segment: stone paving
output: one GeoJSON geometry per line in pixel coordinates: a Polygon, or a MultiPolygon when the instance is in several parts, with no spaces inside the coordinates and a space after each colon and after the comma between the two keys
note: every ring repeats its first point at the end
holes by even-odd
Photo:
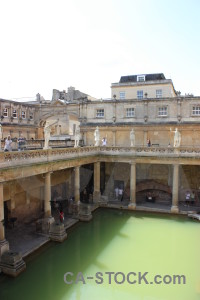
{"type": "MultiPolygon", "coordinates": [[[[12,229],[11,227],[7,228],[6,227],[5,234],[6,238],[9,242],[10,250],[15,251],[21,253],[23,258],[25,257],[39,248],[43,245],[50,241],[50,239],[48,235],[36,233],[36,226],[35,222],[31,222],[33,223],[25,224],[16,224],[12,229]]],[[[78,219],[74,219],[70,217],[66,217],[64,221],[65,230],[69,228],[78,222],[78,219]]],[[[59,220],[55,220],[58,221],[59,223],[59,220]]]]}
{"type": "MultiPolygon", "coordinates": [[[[37,223],[33,222],[28,224],[17,224],[13,227],[6,228],[5,233],[6,238],[9,242],[10,250],[20,252],[24,258],[25,257],[36,250],[40,247],[46,243],[50,241],[48,235],[36,233],[36,224],[37,223]]],[[[171,205],[155,203],[142,202],[137,204],[136,210],[149,211],[153,211],[170,213],[171,205]]],[[[103,203],[100,206],[104,206],[116,208],[128,209],[129,201],[110,201],[107,203],[103,203]]],[[[187,214],[190,212],[196,212],[200,211],[199,206],[187,206],[184,204],[179,204],[180,214],[187,214]]],[[[78,222],[79,222],[78,218],[74,218],[74,216],[65,214],[64,226],[66,230],[71,227],[78,222]]],[[[56,222],[60,222],[59,220],[59,216],[58,212],[53,212],[53,216],[56,222]]],[[[91,211],[95,210],[98,206],[94,204],[89,204],[91,211]]]]}

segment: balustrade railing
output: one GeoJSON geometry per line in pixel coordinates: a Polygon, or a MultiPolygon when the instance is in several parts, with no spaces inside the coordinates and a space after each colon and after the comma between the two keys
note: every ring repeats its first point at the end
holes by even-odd
{"type": "Polygon", "coordinates": [[[93,146],[87,147],[81,147],[75,148],[71,147],[65,148],[56,148],[44,150],[42,149],[32,150],[18,151],[4,152],[0,152],[0,168],[5,168],[12,167],[20,165],[29,165],[37,163],[44,163],[56,161],[61,160],[65,160],[84,157],[89,156],[112,156],[136,158],[141,157],[147,157],[178,158],[176,157],[185,158],[191,158],[200,159],[200,148],[186,148],[150,147],[98,147],[93,146]]]}

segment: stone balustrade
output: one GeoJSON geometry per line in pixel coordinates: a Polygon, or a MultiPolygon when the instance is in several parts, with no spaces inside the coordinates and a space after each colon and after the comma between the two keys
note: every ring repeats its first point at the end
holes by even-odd
{"type": "Polygon", "coordinates": [[[105,156],[118,156],[128,158],[150,157],[163,158],[191,158],[200,159],[200,148],[188,148],[148,147],[101,147],[89,146],[91,147],[65,148],[57,148],[44,150],[42,149],[36,150],[32,150],[5,152],[0,152],[0,168],[5,168],[17,166],[22,165],[29,165],[37,163],[46,163],[55,161],[72,159],[77,158],[92,156],[100,155],[105,156]]]}

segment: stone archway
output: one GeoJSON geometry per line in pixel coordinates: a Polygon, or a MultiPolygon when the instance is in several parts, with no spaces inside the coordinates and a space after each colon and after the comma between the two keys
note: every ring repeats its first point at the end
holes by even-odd
{"type": "Polygon", "coordinates": [[[155,201],[159,203],[170,204],[171,204],[172,192],[171,187],[165,184],[163,184],[154,180],[145,180],[143,181],[138,183],[136,187],[137,201],[140,202],[145,201],[147,192],[149,192],[149,191],[153,193],[155,197],[155,201]]]}

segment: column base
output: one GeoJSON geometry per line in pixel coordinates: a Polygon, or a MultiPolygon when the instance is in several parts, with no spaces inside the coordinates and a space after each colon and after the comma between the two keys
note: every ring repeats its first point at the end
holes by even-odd
{"type": "Polygon", "coordinates": [[[93,203],[98,203],[100,200],[100,192],[95,191],[93,194],[93,203]]]}
{"type": "Polygon", "coordinates": [[[47,217],[49,218],[40,219],[36,221],[36,231],[39,232],[46,234],[48,234],[50,229],[51,223],[52,225],[55,221],[56,220],[52,217],[47,217]]]}
{"type": "Polygon", "coordinates": [[[51,240],[58,242],[62,242],[67,239],[67,234],[64,227],[64,224],[62,224],[54,223],[50,225],[49,236],[51,240]]]}
{"type": "Polygon", "coordinates": [[[8,251],[9,251],[9,242],[5,239],[3,240],[1,240],[0,243],[0,256],[1,258],[2,254],[8,251]]]}
{"type": "Polygon", "coordinates": [[[178,206],[172,206],[171,209],[171,213],[179,213],[179,209],[178,206]]]}
{"type": "Polygon", "coordinates": [[[26,265],[23,259],[22,258],[21,254],[20,254],[17,252],[7,251],[1,256],[0,267],[2,272],[7,275],[14,277],[18,276],[18,275],[26,269],[26,265]]]}
{"type": "Polygon", "coordinates": [[[130,210],[135,210],[136,208],[136,203],[131,203],[133,202],[129,203],[128,208],[130,210]]]}
{"type": "Polygon", "coordinates": [[[81,205],[80,207],[79,216],[79,220],[82,221],[90,221],[93,217],[91,213],[91,212],[90,208],[86,205],[81,205]]]}

